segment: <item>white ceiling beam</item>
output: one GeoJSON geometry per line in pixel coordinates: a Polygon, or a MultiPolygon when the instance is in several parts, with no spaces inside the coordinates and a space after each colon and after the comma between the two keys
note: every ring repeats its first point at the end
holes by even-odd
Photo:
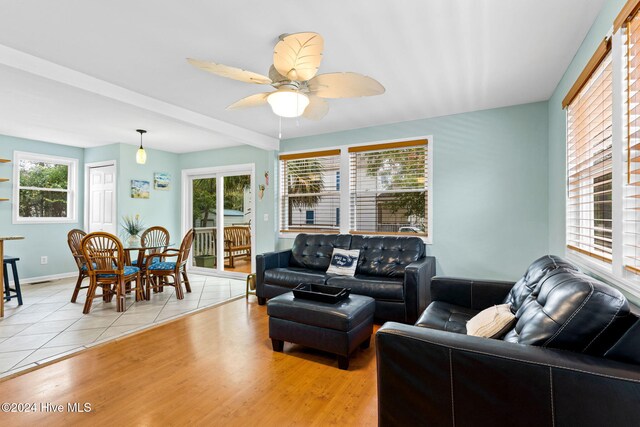
{"type": "Polygon", "coordinates": [[[71,86],[102,96],[175,119],[227,137],[235,141],[267,150],[277,150],[279,146],[279,139],[246,129],[151,97],[133,91],[51,62],[0,44],[0,64],[4,65],[54,81],[71,86]]]}

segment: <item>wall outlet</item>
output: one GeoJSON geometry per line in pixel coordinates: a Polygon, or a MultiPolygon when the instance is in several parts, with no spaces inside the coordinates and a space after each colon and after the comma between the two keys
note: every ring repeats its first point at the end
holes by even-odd
{"type": "Polygon", "coordinates": [[[41,256],[40,264],[43,265],[49,264],[48,263],[48,257],[46,256],[41,256]]]}
{"type": "Polygon", "coordinates": [[[269,215],[265,213],[263,216],[263,219],[266,223],[269,219],[269,215]]]}

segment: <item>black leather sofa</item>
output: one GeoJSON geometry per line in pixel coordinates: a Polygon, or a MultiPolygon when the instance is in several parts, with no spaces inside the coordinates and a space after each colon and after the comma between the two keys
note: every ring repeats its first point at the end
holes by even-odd
{"type": "Polygon", "coordinates": [[[623,295],[615,289],[577,271],[575,267],[558,257],[548,256],[535,261],[517,283],[434,277],[431,284],[432,302],[414,326],[388,322],[376,333],[379,421],[380,426],[431,425],[482,426],[486,425],[513,426],[635,426],[640,424],[640,323],[623,295]],[[465,322],[485,307],[506,302],[512,304],[517,318],[516,326],[501,339],[480,338],[466,335],[465,322]]]}
{"type": "Polygon", "coordinates": [[[322,284],[351,288],[351,293],[369,296],[376,300],[375,316],[377,319],[413,323],[429,302],[429,286],[431,278],[435,275],[435,258],[425,254],[425,245],[421,239],[416,237],[307,234],[302,233],[297,236],[291,249],[257,255],[256,292],[259,304],[264,304],[267,298],[271,298],[289,291],[301,283],[322,284]],[[360,254],[355,276],[351,277],[326,274],[334,248],[349,249],[360,249],[360,254]]]}

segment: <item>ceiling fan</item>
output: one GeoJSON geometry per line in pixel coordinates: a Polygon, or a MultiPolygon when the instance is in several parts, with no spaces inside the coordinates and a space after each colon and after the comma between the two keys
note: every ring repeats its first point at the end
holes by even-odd
{"type": "Polygon", "coordinates": [[[334,98],[348,98],[379,95],[385,92],[385,88],[373,78],[352,72],[341,72],[316,75],[321,61],[324,41],[319,34],[312,32],[297,33],[281,35],[274,49],[273,64],[270,68],[267,76],[238,68],[212,62],[187,58],[188,62],[196,67],[220,76],[250,83],[270,85],[274,87],[275,91],[259,93],[244,98],[228,106],[228,111],[270,104],[274,113],[282,117],[303,117],[314,120],[319,120],[327,114],[329,106],[325,99],[334,98]]]}

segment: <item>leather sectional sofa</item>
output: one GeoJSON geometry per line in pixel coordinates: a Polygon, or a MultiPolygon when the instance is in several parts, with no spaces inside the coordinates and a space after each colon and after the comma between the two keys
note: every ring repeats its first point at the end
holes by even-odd
{"type": "Polygon", "coordinates": [[[609,426],[638,425],[640,418],[640,323],[623,295],[615,289],[578,271],[573,265],[555,256],[546,256],[534,262],[518,283],[434,277],[431,283],[432,302],[414,326],[388,322],[376,333],[379,421],[380,426],[427,425],[609,426]],[[515,326],[499,340],[466,335],[465,323],[483,308],[508,302],[517,316],[515,326]]]}
{"type": "Polygon", "coordinates": [[[424,309],[430,300],[429,293],[429,284],[435,273],[435,258],[425,254],[425,245],[421,239],[416,237],[404,237],[310,234],[300,233],[296,238],[291,249],[257,255],[256,294],[260,305],[268,299],[289,291],[301,283],[330,285],[351,288],[352,293],[373,297],[376,301],[375,318],[383,320],[391,320],[399,322],[413,323],[424,309]],[[351,277],[326,274],[334,248],[347,249],[360,249],[360,254],[355,276],[351,277]]]}

